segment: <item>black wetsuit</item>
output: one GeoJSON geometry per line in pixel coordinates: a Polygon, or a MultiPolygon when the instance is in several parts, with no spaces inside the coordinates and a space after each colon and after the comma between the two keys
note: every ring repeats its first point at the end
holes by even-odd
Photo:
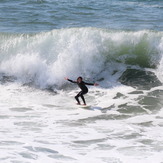
{"type": "Polygon", "coordinates": [[[87,83],[83,81],[80,82],[80,83],[76,81],[73,81],[69,79],[67,80],[70,81],[70,82],[78,84],[78,86],[79,86],[81,90],[75,97],[76,101],[77,99],[78,104],[80,104],[80,102],[78,98],[79,97],[81,97],[83,101],[84,104],[86,104],[85,100],[83,95],[87,93],[88,91],[88,87],[87,89],[86,85],[95,85],[92,83],[87,83]]]}

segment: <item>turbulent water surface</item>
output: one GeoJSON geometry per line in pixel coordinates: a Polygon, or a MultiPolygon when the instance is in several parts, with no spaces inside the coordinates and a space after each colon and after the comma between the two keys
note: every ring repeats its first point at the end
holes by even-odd
{"type": "Polygon", "coordinates": [[[163,85],[163,57],[163,0],[101,0],[97,1],[91,0],[86,1],[82,0],[53,0],[28,0],[17,1],[1,0],[0,5],[0,123],[0,162],[5,163],[61,163],[65,162],[78,163],[88,162],[103,163],[163,163],[163,85]],[[97,87],[89,86],[89,93],[85,96],[88,107],[76,106],[74,97],[80,89],[75,85],[64,80],[64,76],[74,80],[79,76],[82,76],[86,82],[95,82],[99,84],[97,87]]]}

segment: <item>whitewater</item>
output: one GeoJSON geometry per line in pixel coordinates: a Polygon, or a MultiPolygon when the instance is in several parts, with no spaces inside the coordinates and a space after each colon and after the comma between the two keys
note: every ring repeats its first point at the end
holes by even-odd
{"type": "Polygon", "coordinates": [[[1,2],[0,47],[0,162],[5,163],[62,163],[66,162],[77,163],[89,162],[102,163],[163,163],[163,76],[163,44],[162,19],[161,15],[163,6],[161,1],[147,1],[140,0],[124,1],[120,0],[112,1],[90,1],[86,2],[82,0],[77,1],[71,0],[72,1],[63,0],[61,4],[59,1],[43,0],[37,1],[20,2],[16,1],[12,2],[6,1],[1,2]],[[99,86],[88,86],[89,91],[85,96],[88,107],[77,106],[74,97],[80,90],[76,85],[66,81],[65,76],[75,81],[78,76],[82,76],[84,81],[92,83],[97,82],[99,86]],[[3,10],[11,12],[3,12],[3,10]],[[142,14],[140,17],[140,10],[142,14]]]}

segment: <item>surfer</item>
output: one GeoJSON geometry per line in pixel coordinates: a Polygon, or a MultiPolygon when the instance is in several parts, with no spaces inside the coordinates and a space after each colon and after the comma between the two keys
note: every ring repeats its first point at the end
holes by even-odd
{"type": "Polygon", "coordinates": [[[82,77],[78,77],[77,80],[78,81],[74,81],[67,78],[64,79],[67,80],[73,83],[75,83],[79,86],[81,90],[75,97],[76,100],[78,105],[80,105],[79,97],[81,97],[83,101],[84,105],[86,105],[86,103],[83,95],[87,93],[88,93],[88,87],[87,89],[86,85],[98,86],[98,84],[96,83],[87,83],[83,81],[82,77]]]}

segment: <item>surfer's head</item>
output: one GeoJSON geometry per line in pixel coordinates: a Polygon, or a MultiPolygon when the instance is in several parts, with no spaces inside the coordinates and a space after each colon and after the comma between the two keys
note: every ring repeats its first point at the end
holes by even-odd
{"type": "Polygon", "coordinates": [[[80,83],[82,81],[82,77],[81,76],[77,78],[77,82],[80,83]]]}

